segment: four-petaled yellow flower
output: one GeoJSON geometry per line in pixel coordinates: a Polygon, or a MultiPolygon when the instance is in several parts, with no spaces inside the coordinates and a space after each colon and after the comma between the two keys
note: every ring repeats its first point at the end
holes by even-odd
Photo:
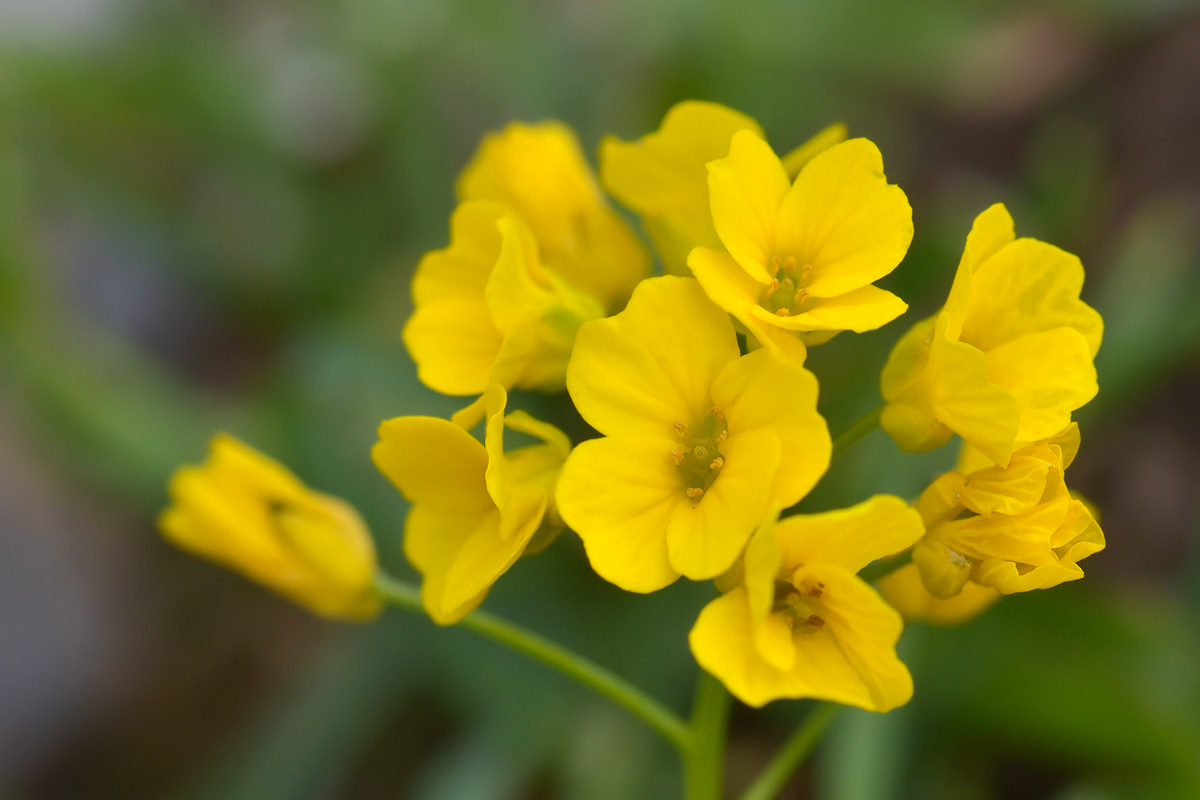
{"type": "Polygon", "coordinates": [[[460,204],[451,219],[451,246],[425,254],[413,279],[414,312],[404,330],[404,339],[422,381],[436,390],[451,395],[480,395],[489,384],[553,392],[562,391],[564,371],[576,331],[582,322],[619,310],[638,281],[649,274],[649,257],[630,229],[605,200],[570,128],[551,122],[535,125],[512,124],[502,132],[488,135],[458,181],[460,204]]]}
{"type": "Polygon", "coordinates": [[[1078,428],[1074,423],[1057,436],[1029,445],[1014,453],[1007,467],[996,466],[978,451],[966,446],[956,470],[942,475],[924,491],[917,503],[928,533],[913,549],[913,560],[929,593],[941,599],[958,595],[970,581],[1006,594],[1047,588],[1084,576],[1077,562],[1105,548],[1101,528],[1083,501],[1070,496],[1063,475],[1079,448],[1078,428]]]}
{"type": "MultiPolygon", "coordinates": [[[[687,256],[695,246],[721,247],[709,208],[706,163],[727,156],[732,136],[739,130],[749,130],[762,138],[763,133],[755,119],[717,103],[689,100],[674,105],[664,117],[659,129],[635,142],[624,142],[610,135],[600,145],[600,169],[602,184],[617,200],[640,215],[647,234],[655,244],[667,273],[688,276],[687,256]]],[[[817,153],[846,138],[845,126],[835,123],[783,159],[785,168],[791,177],[817,153]]]]}
{"type": "Polygon", "coordinates": [[[442,419],[418,416],[400,417],[382,423],[372,454],[373,461],[411,503],[405,525],[404,548],[407,558],[423,576],[421,595],[426,612],[439,624],[454,624],[481,603],[496,580],[523,554],[530,554],[549,544],[563,528],[554,505],[554,486],[571,444],[560,430],[517,410],[505,415],[506,392],[494,383],[483,394],[487,421],[483,445],[458,425],[442,419]],[[504,452],[504,427],[532,436],[544,442],[504,452]]]}
{"type": "Polygon", "coordinates": [[[358,513],[343,500],[311,490],[282,465],[228,435],[220,433],[211,440],[208,462],[200,466],[184,465],[171,477],[168,488],[172,503],[160,516],[157,524],[165,538],[191,553],[221,564],[271,588],[320,615],[360,621],[377,615],[381,604],[373,589],[376,566],[375,549],[369,533],[358,513]]]}
{"type": "Polygon", "coordinates": [[[712,578],[730,567],[770,505],[788,506],[802,499],[827,469],[832,448],[826,424],[816,410],[817,382],[812,373],[766,349],[741,357],[730,317],[710,302],[695,280],[664,275],[641,283],[623,313],[583,325],[567,373],[567,390],[583,418],[605,436],[578,444],[565,465],[558,487],[558,506],[565,522],[581,536],[593,568],[604,578],[629,591],[650,592],[668,585],[682,574],[693,579],[712,578]]]}
{"type": "Polygon", "coordinates": [[[728,155],[707,165],[712,222],[727,253],[704,247],[693,250],[687,262],[709,296],[734,316],[763,344],[802,359],[804,351],[795,334],[811,345],[826,341],[841,330],[865,331],[875,329],[903,314],[907,307],[898,297],[872,284],[890,273],[904,258],[913,234],[911,209],[902,189],[887,183],[879,150],[867,139],[854,139],[834,145],[812,158],[791,184],[783,164],[767,143],[750,130],[734,133],[728,155]]]}
{"type": "Polygon", "coordinates": [[[929,450],[942,445],[955,432],[997,464],[1005,465],[1020,444],[1050,438],[1070,424],[1072,412],[1087,403],[1098,392],[1093,360],[1101,342],[1103,324],[1099,314],[1079,299],[1085,273],[1078,258],[1046,243],[1029,238],[1015,239],[1012,218],[1002,204],[996,204],[976,217],[946,303],[941,313],[914,326],[895,346],[881,376],[881,391],[887,404],[880,423],[905,451],[929,450]]]}
{"type": "Polygon", "coordinates": [[[812,515],[793,516],[777,522],[772,513],[750,540],[744,557],[742,581],[703,609],[688,638],[698,664],[722,681],[732,694],[757,707],[778,698],[819,698],[883,712],[909,702],[913,688],[911,676],[894,651],[904,625],[900,616],[856,573],[871,562],[906,549],[922,536],[921,517],[901,499],[883,494],[850,508],[812,515]]]}

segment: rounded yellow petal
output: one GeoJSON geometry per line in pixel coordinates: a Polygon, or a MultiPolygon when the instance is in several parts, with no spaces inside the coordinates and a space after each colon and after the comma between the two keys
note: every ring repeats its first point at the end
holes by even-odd
{"type": "Polygon", "coordinates": [[[753,277],[762,283],[770,282],[767,261],[776,253],[776,222],[781,204],[789,189],[789,182],[781,162],[768,144],[751,130],[741,130],[733,135],[728,156],[708,163],[708,183],[712,217],[715,229],[728,252],[753,277]]]}
{"type": "Polygon", "coordinates": [[[908,621],[921,621],[943,626],[951,626],[965,623],[981,614],[1002,596],[994,589],[969,581],[956,596],[946,599],[934,597],[924,586],[917,564],[908,564],[882,578],[879,582],[879,589],[885,599],[908,621]]]}
{"type": "Polygon", "coordinates": [[[1103,324],[1100,315],[1079,298],[1084,280],[1084,268],[1077,257],[1047,243],[1032,239],[1019,239],[1001,248],[975,270],[961,338],[987,351],[1025,335],[1065,326],[1077,331],[1087,340],[1089,356],[1094,356],[1101,343],[1103,324]]]}
{"type": "Polygon", "coordinates": [[[831,440],[826,422],[817,411],[818,383],[811,372],[768,349],[762,349],[742,357],[726,366],[713,384],[712,400],[726,414],[731,440],[740,432],[753,430],[768,432],[777,439],[781,448],[780,465],[771,482],[771,497],[782,507],[793,505],[807,494],[828,469],[832,450],[831,440]]]}
{"type": "Polygon", "coordinates": [[[871,141],[859,138],[835,145],[816,156],[805,166],[779,206],[775,243],[778,253],[794,256],[800,264],[812,266],[810,294],[816,298],[834,297],[868,285],[890,273],[904,257],[913,236],[911,209],[902,189],[885,181],[881,154],[871,141]]]}
{"type": "Polygon", "coordinates": [[[451,246],[426,254],[417,267],[412,286],[414,311],[403,331],[403,340],[418,369],[418,375],[422,382],[439,392],[454,395],[477,394],[485,389],[502,340],[502,335],[493,320],[485,298],[485,286],[499,255],[501,242],[497,222],[506,211],[494,203],[464,203],[457,208],[451,218],[451,246]]]}
{"type": "Polygon", "coordinates": [[[817,514],[789,516],[775,526],[784,565],[793,568],[802,564],[830,564],[855,574],[873,561],[901,552],[919,540],[925,531],[920,515],[901,498],[890,495],[877,495],[852,507],[817,514]]]}
{"type": "MultiPolygon", "coordinates": [[[[766,430],[753,430],[731,436],[721,447],[724,463],[717,478],[698,501],[685,500],[676,505],[667,526],[667,539],[670,564],[674,570],[693,580],[710,579],[727,570],[739,556],[754,529],[763,518],[772,499],[772,481],[780,462],[781,448],[779,440],[766,430]]],[[[679,482],[675,491],[682,497],[683,485],[679,482]]]]}
{"type": "Polygon", "coordinates": [[[596,297],[609,311],[615,311],[624,303],[635,284],[649,273],[649,258],[635,235],[603,198],[573,131],[556,121],[532,125],[512,123],[501,132],[485,135],[476,154],[460,176],[457,191],[461,200],[487,200],[506,204],[532,230],[547,265],[570,284],[596,297]]]}
{"type": "Polygon", "coordinates": [[[944,311],[948,318],[947,336],[958,340],[962,329],[971,295],[975,271],[981,268],[984,262],[1006,245],[1014,241],[1014,223],[1005,206],[997,202],[976,217],[967,238],[965,248],[956,271],[944,311]]]}
{"type": "Polygon", "coordinates": [[[669,585],[680,576],[668,559],[667,530],[676,506],[681,503],[690,503],[684,495],[681,479],[669,455],[676,443],[670,438],[612,437],[586,441],[577,446],[566,461],[557,485],[556,498],[558,511],[562,518],[582,539],[593,569],[602,577],[627,591],[652,592],[669,585]]]}
{"type": "Polygon", "coordinates": [[[429,616],[440,625],[454,624],[481,603],[486,596],[490,583],[479,587],[475,595],[454,604],[446,604],[448,578],[458,555],[467,541],[493,540],[499,543],[499,511],[493,507],[486,509],[468,509],[461,512],[413,504],[408,513],[405,523],[403,547],[406,558],[422,576],[421,590],[422,604],[429,616]]]}
{"type": "Polygon", "coordinates": [[[907,304],[891,292],[869,285],[837,296],[817,299],[812,309],[799,314],[781,317],[760,306],[756,306],[751,312],[764,323],[792,331],[839,331],[848,330],[863,332],[879,328],[903,314],[908,308],[907,304]]]}
{"type": "Polygon", "coordinates": [[[969,344],[944,338],[940,322],[930,352],[931,388],[935,418],[998,464],[1006,467],[1011,457],[1017,436],[1021,410],[1014,396],[990,380],[988,359],[985,354],[969,344]]]}
{"type": "Polygon", "coordinates": [[[385,421],[378,429],[379,440],[372,449],[371,456],[376,466],[412,504],[453,512],[490,509],[494,504],[486,491],[485,474],[488,464],[488,455],[483,445],[463,429],[446,420],[431,417],[407,416],[385,421]]]}
{"type": "Polygon", "coordinates": [[[567,372],[567,390],[584,420],[606,435],[644,435],[650,437],[670,437],[676,423],[692,424],[705,417],[711,406],[710,387],[722,368],[738,356],[736,337],[728,316],[710,301],[695,280],[666,276],[648,280],[639,285],[625,310],[611,318],[584,323],[579,332],[567,372]]]}
{"type": "Polygon", "coordinates": [[[1050,438],[1070,424],[1071,413],[1091,400],[1098,392],[1096,373],[1087,341],[1083,335],[1072,328],[1061,327],[1014,339],[987,352],[986,357],[990,380],[1008,392],[1016,401],[1020,415],[1016,438],[1022,442],[1050,438]]]}

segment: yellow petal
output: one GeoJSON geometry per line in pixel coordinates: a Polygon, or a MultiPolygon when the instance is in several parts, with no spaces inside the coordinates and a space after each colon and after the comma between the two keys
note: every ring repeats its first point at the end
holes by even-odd
{"type": "Polygon", "coordinates": [[[976,217],[967,238],[965,248],[955,275],[944,311],[948,319],[947,335],[953,339],[959,339],[971,297],[975,271],[979,269],[985,261],[1014,239],[1014,228],[1013,221],[1003,204],[994,204],[976,217]]]}
{"type": "Polygon", "coordinates": [[[953,550],[944,543],[931,537],[923,540],[913,547],[911,562],[918,566],[923,584],[931,594],[940,599],[949,599],[961,593],[971,577],[972,565],[962,553],[953,550]]]}
{"type": "Polygon", "coordinates": [[[914,325],[895,345],[881,374],[880,389],[886,403],[881,419],[881,426],[903,451],[918,452],[935,449],[946,443],[953,432],[937,419],[933,394],[934,385],[929,362],[931,343],[935,334],[936,315],[914,325]]]}
{"type": "Polygon", "coordinates": [[[724,246],[737,262],[753,277],[762,283],[771,281],[767,263],[775,251],[776,221],[782,201],[789,188],[789,182],[779,159],[764,140],[751,131],[741,130],[733,135],[728,156],[708,163],[708,184],[713,224],[724,246]]]}
{"type": "Polygon", "coordinates": [[[484,446],[461,428],[446,420],[431,417],[407,416],[383,422],[378,430],[379,440],[372,449],[372,459],[378,468],[411,503],[448,512],[481,511],[494,507],[484,480],[489,458],[484,446]]]}
{"type": "Polygon", "coordinates": [[[940,599],[930,594],[923,584],[917,564],[908,564],[879,580],[879,589],[885,599],[908,621],[923,621],[936,625],[949,626],[962,624],[976,617],[996,602],[1001,596],[997,590],[969,581],[958,594],[948,599],[940,599]]]}
{"type": "Polygon", "coordinates": [[[789,178],[794,179],[805,165],[820,153],[837,144],[843,142],[847,138],[848,132],[845,124],[838,122],[830,125],[796,148],[783,157],[782,162],[789,178]]]}
{"type": "Polygon", "coordinates": [[[404,342],[417,366],[419,378],[428,386],[445,394],[464,395],[479,393],[485,386],[501,342],[501,334],[492,319],[484,297],[484,287],[500,253],[500,235],[495,224],[506,211],[493,203],[462,203],[451,216],[451,243],[449,248],[428,253],[418,265],[413,281],[414,312],[402,331],[404,342]]]}
{"type": "Polygon", "coordinates": [[[669,455],[677,443],[669,438],[612,437],[586,441],[577,446],[568,458],[558,482],[556,495],[558,511],[567,525],[577,532],[583,541],[593,569],[605,579],[628,591],[651,592],[669,585],[679,576],[668,559],[667,530],[676,505],[688,501],[684,496],[681,479],[669,455]]]}
{"type": "Polygon", "coordinates": [[[822,582],[825,588],[820,604],[820,612],[827,625],[815,636],[802,634],[797,639],[797,664],[805,662],[812,650],[823,651],[824,645],[809,649],[808,644],[829,635],[835,639],[838,649],[852,668],[857,680],[852,682],[848,676],[843,677],[838,688],[848,694],[857,689],[856,684],[866,687],[869,700],[854,704],[869,710],[885,712],[909,702],[914,687],[909,671],[896,655],[895,646],[903,630],[902,618],[875,590],[851,572],[829,564],[819,564],[799,570],[793,580],[798,583],[805,579],[822,582]]]}
{"type": "Polygon", "coordinates": [[[1013,396],[990,380],[988,362],[985,354],[968,344],[947,339],[941,335],[941,322],[930,351],[930,365],[934,411],[937,419],[998,464],[1007,465],[1015,443],[1019,422],[1019,407],[1013,396]]]}
{"type": "Polygon", "coordinates": [[[895,554],[914,544],[925,532],[919,513],[900,498],[889,495],[878,495],[849,508],[808,515],[794,515],[780,521],[776,529],[784,563],[792,569],[801,564],[832,564],[851,573],[856,573],[875,560],[895,554]]]}
{"type": "Polygon", "coordinates": [[[535,125],[512,123],[503,131],[485,136],[476,154],[458,179],[458,196],[463,200],[488,200],[506,204],[529,226],[538,242],[546,264],[570,284],[595,296],[609,311],[616,311],[624,302],[635,284],[649,273],[649,258],[633,233],[604,200],[573,132],[561,123],[547,122],[535,125]]]}
{"type": "Polygon", "coordinates": [[[698,216],[711,227],[708,205],[706,163],[729,154],[731,137],[739,130],[746,129],[761,137],[761,129],[752,118],[716,103],[689,100],[678,103],[667,112],[658,131],[629,144],[608,136],[602,143],[600,152],[601,180],[606,189],[624,205],[642,215],[659,215],[698,216]]]}
{"type": "Polygon", "coordinates": [[[1032,239],[1019,239],[995,252],[975,273],[961,338],[987,351],[1025,335],[1065,326],[1079,331],[1088,343],[1088,354],[1093,358],[1101,343],[1103,324],[1099,314],[1079,298],[1084,278],[1083,266],[1077,257],[1049,244],[1032,239]]]}
{"type": "Polygon", "coordinates": [[[465,542],[491,540],[499,543],[499,512],[496,508],[454,510],[414,504],[406,517],[403,542],[405,556],[422,576],[421,593],[423,606],[432,619],[440,625],[454,624],[483,601],[491,584],[480,586],[477,594],[455,605],[448,605],[445,601],[450,571],[465,542]]]}
{"type": "Polygon", "coordinates": [[[781,448],[780,466],[771,483],[771,496],[783,507],[793,505],[808,493],[828,468],[831,456],[831,441],[826,422],[817,411],[818,383],[812,373],[766,348],[742,357],[728,364],[712,385],[712,401],[723,412],[728,423],[731,440],[741,432],[755,430],[768,432],[777,439],[781,448]]]}
{"type": "Polygon", "coordinates": [[[1015,515],[1025,512],[1041,501],[1047,484],[1047,477],[1052,464],[1019,450],[1013,457],[1007,468],[991,466],[971,472],[960,490],[961,504],[975,513],[990,517],[994,514],[1015,515]]]}
{"type": "Polygon", "coordinates": [[[738,357],[736,337],[728,316],[710,301],[695,280],[666,276],[648,280],[639,285],[625,311],[611,318],[589,322],[581,326],[567,373],[567,387],[576,406],[584,420],[606,435],[640,435],[669,438],[677,422],[691,425],[705,418],[711,406],[710,387],[724,365],[738,357]]]}
{"type": "Polygon", "coordinates": [[[780,317],[759,306],[751,312],[762,321],[787,330],[798,331],[837,331],[848,330],[863,332],[877,329],[897,318],[907,310],[907,304],[891,292],[870,285],[836,296],[817,300],[811,310],[785,317],[780,317]]]}
{"type": "Polygon", "coordinates": [[[794,256],[800,264],[813,266],[809,291],[816,298],[834,297],[866,286],[890,273],[905,256],[913,234],[911,209],[902,189],[885,181],[882,158],[874,144],[865,139],[853,139],[832,147],[816,156],[801,172],[779,207],[776,240],[777,253],[794,256]]]}
{"type": "MultiPolygon", "coordinates": [[[[738,557],[756,526],[763,518],[771,501],[772,480],[779,465],[781,452],[779,440],[768,431],[753,430],[733,435],[720,448],[725,461],[718,477],[698,501],[685,500],[676,505],[667,526],[667,539],[670,564],[674,570],[693,580],[710,579],[727,570],[738,557]]],[[[676,490],[682,497],[682,484],[676,490]]]]}
{"type": "Polygon", "coordinates": [[[1017,431],[1017,439],[1023,441],[1044,439],[1054,435],[1070,424],[1071,412],[1083,406],[1095,396],[1098,390],[1095,368],[1084,336],[1074,329],[1063,327],[1021,337],[988,351],[986,355],[990,380],[1014,396],[1020,410],[1020,424],[1017,431]]]}

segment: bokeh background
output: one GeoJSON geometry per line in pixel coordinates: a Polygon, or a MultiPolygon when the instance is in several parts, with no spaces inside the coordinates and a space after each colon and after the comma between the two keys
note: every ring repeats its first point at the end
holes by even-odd
{"type": "MultiPolygon", "coordinates": [[[[637,721],[541,667],[471,636],[396,611],[365,629],[325,624],[237,577],[167,547],[152,526],[170,470],[201,455],[212,431],[226,428],[285,461],[315,487],[350,498],[366,515],[388,568],[408,576],[399,547],[405,504],[367,459],[379,420],[406,413],[448,414],[458,405],[421,387],[397,334],[410,309],[407,282],[422,251],[445,245],[455,177],[482,133],[513,119],[561,118],[576,127],[590,153],[606,131],[631,139],[652,129],[677,99],[719,100],[758,117],[781,152],[835,119],[881,144],[890,177],[909,193],[918,233],[906,262],[883,284],[911,302],[911,314],[876,334],[840,337],[810,356],[834,432],[878,403],[877,373],[903,329],[941,304],[972,217],[995,200],[1008,203],[1020,231],[1079,253],[1089,271],[1084,297],[1106,316],[1098,398],[1080,414],[1085,446],[1069,480],[1101,509],[1109,549],[1086,562],[1087,581],[1009,599],[964,629],[909,628],[901,647],[918,685],[912,704],[887,716],[846,712],[787,796],[831,799],[1200,798],[1200,372],[1200,9],[1178,0],[818,2],[378,0],[0,0],[0,798],[324,799],[667,798],[679,791],[674,755],[637,721]]],[[[486,606],[591,655],[683,710],[695,679],[685,634],[710,587],[681,584],[648,598],[622,594],[594,576],[570,534],[502,579],[486,606]]],[[[877,432],[837,464],[806,505],[825,509],[886,490],[913,497],[955,454],[902,455],[877,432]]],[[[734,712],[729,785],[743,786],[810,705],[783,701],[762,712],[734,712]]],[[[523,397],[534,412],[561,419],[557,400],[523,397]]]]}

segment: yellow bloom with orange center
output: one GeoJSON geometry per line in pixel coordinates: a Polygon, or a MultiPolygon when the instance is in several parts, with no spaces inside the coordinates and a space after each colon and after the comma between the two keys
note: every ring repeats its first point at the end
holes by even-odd
{"type": "Polygon", "coordinates": [[[490,384],[551,392],[562,391],[565,367],[580,323],[620,310],[636,283],[649,273],[649,257],[635,235],[606,202],[571,130],[559,123],[512,124],[502,132],[488,135],[459,179],[460,204],[451,218],[450,247],[425,254],[413,279],[414,313],[404,328],[404,340],[424,384],[450,395],[478,395],[490,384]]]}
{"type": "Polygon", "coordinates": [[[749,129],[735,132],[727,157],[708,163],[708,184],[712,220],[725,252],[705,247],[693,249],[687,263],[712,300],[734,316],[763,344],[802,359],[804,350],[796,335],[810,344],[826,341],[841,330],[865,331],[876,329],[902,314],[908,306],[896,296],[873,285],[901,263],[913,235],[911,209],[902,190],[886,181],[880,151],[867,139],[854,139],[837,144],[814,156],[791,183],[783,164],[767,143],[749,129]]]}
{"type": "Polygon", "coordinates": [[[883,494],[850,508],[812,515],[791,516],[778,522],[772,514],[754,535],[746,549],[740,582],[703,609],[688,638],[698,664],[722,681],[732,694],[753,707],[781,698],[817,698],[883,712],[907,703],[914,690],[910,674],[894,650],[903,629],[902,617],[856,574],[871,562],[905,550],[922,536],[921,517],[901,499],[883,494]]]}
{"type": "Polygon", "coordinates": [[[577,445],[564,467],[557,493],[559,511],[567,524],[581,536],[593,568],[604,578],[629,591],[648,592],[662,588],[682,575],[695,579],[712,578],[730,567],[770,505],[788,506],[802,499],[827,469],[832,448],[827,426],[816,410],[817,382],[812,373],[766,349],[741,357],[729,316],[708,299],[696,280],[665,275],[642,282],[621,314],[582,325],[567,373],[567,389],[582,417],[604,436],[577,445]]]}
{"type": "Polygon", "coordinates": [[[1078,562],[1104,548],[1105,542],[1100,526],[1085,503],[1071,495],[1066,486],[1064,474],[1079,448],[1078,426],[1072,425],[1055,437],[1026,446],[1014,453],[1007,467],[999,467],[974,448],[965,447],[957,469],[938,478],[921,496],[916,506],[925,522],[927,534],[913,549],[913,560],[929,593],[941,599],[956,597],[971,582],[1006,594],[1048,588],[1084,576],[1078,562]]]}
{"type": "Polygon", "coordinates": [[[280,464],[225,433],[213,438],[207,463],[182,467],[171,477],[168,490],[173,504],[160,514],[158,524],[163,536],[182,549],[227,567],[265,585],[322,616],[355,620],[369,619],[377,614],[381,604],[373,589],[376,566],[374,544],[359,514],[343,500],[311,490],[280,464]]]}
{"type": "Polygon", "coordinates": [[[880,423],[902,449],[911,452],[938,448],[956,433],[998,465],[1005,465],[1020,444],[1051,438],[1070,423],[1072,412],[1090,401],[1098,390],[1093,360],[1102,340],[1102,317],[1079,298],[1085,274],[1080,259],[1047,243],[1028,238],[1016,239],[1012,219],[1002,204],[996,204],[976,217],[944,309],[940,313],[914,326],[896,345],[881,376],[881,388],[886,404],[880,423]]]}
{"type": "MultiPolygon", "coordinates": [[[[600,173],[603,186],[620,202],[640,215],[645,230],[657,248],[667,273],[688,276],[687,256],[695,246],[721,247],[709,207],[706,163],[727,156],[734,133],[745,129],[763,138],[759,124],[748,116],[717,103],[689,100],[678,103],[666,113],[658,130],[634,142],[624,142],[612,136],[606,137],[600,148],[600,173]]],[[[784,158],[784,165],[791,177],[818,152],[845,139],[846,127],[835,123],[784,158]]]]}
{"type": "Polygon", "coordinates": [[[554,506],[554,487],[571,443],[560,430],[519,410],[506,414],[507,395],[499,385],[494,384],[485,391],[486,429],[483,444],[458,425],[440,418],[417,416],[400,417],[382,423],[372,454],[373,462],[412,504],[405,522],[404,554],[422,576],[421,596],[425,609],[435,622],[445,625],[455,623],[481,603],[496,580],[522,556],[545,548],[564,528],[554,506]],[[541,441],[506,453],[504,449],[504,428],[524,433],[541,441]]]}

